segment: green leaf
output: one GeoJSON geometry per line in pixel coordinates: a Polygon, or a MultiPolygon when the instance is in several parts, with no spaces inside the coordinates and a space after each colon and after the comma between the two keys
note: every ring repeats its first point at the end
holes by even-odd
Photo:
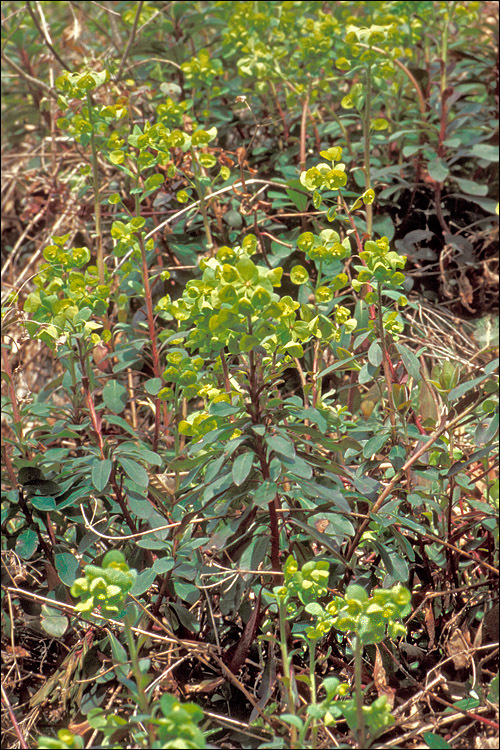
{"type": "Polygon", "coordinates": [[[293,442],[280,435],[269,435],[264,439],[269,448],[279,454],[289,459],[295,456],[295,448],[293,442]]]}
{"type": "Polygon", "coordinates": [[[39,491],[45,496],[49,496],[54,497],[60,494],[61,490],[59,485],[55,482],[50,480],[34,480],[24,485],[27,491],[30,495],[34,494],[34,491],[39,491]]]}
{"type": "Polygon", "coordinates": [[[33,496],[31,499],[32,506],[38,510],[43,511],[50,511],[55,509],[56,503],[53,497],[33,496]]]}
{"type": "Polygon", "coordinates": [[[487,376],[491,374],[497,370],[499,365],[499,359],[497,358],[487,363],[484,368],[484,372],[487,376]]]}
{"type": "Polygon", "coordinates": [[[383,433],[374,436],[367,441],[363,448],[363,458],[370,458],[374,454],[378,453],[384,446],[388,441],[390,437],[389,434],[383,433]]]}
{"type": "Polygon", "coordinates": [[[141,573],[137,576],[133,585],[129,593],[134,596],[137,597],[144,593],[151,587],[155,580],[157,575],[156,571],[152,569],[147,569],[141,573]]]}
{"type": "Polygon", "coordinates": [[[302,720],[296,715],[284,713],[280,715],[280,719],[285,721],[299,730],[303,730],[302,729],[304,725],[302,720]]]}
{"type": "Polygon", "coordinates": [[[61,553],[55,555],[55,566],[61,580],[66,586],[71,587],[79,574],[79,562],[75,556],[69,553],[61,553]]]}
{"type": "Polygon", "coordinates": [[[208,466],[205,475],[205,483],[208,484],[217,477],[221,477],[221,470],[224,465],[226,461],[227,457],[223,452],[217,459],[215,456],[208,466]]]}
{"type": "Polygon", "coordinates": [[[295,206],[299,212],[303,212],[307,209],[308,196],[302,191],[297,193],[297,190],[301,190],[302,185],[298,179],[293,180],[288,180],[287,185],[291,188],[296,188],[296,190],[292,189],[286,190],[286,193],[295,206]]]}
{"type": "Polygon", "coordinates": [[[149,483],[149,478],[147,472],[143,466],[137,462],[124,457],[119,457],[118,461],[121,465],[126,473],[134,482],[142,487],[147,487],[149,483]]]}
{"type": "Polygon", "coordinates": [[[358,376],[358,381],[360,385],[366,384],[371,382],[377,374],[377,368],[370,363],[365,363],[359,371],[358,376]]]}
{"type": "Polygon", "coordinates": [[[258,276],[258,271],[257,267],[249,257],[244,256],[236,263],[236,268],[241,277],[245,281],[253,281],[257,280],[258,276]]]}
{"type": "Polygon", "coordinates": [[[59,610],[50,607],[46,605],[42,605],[40,626],[51,636],[57,638],[61,638],[67,630],[69,624],[68,620],[59,610]]]}
{"type": "Polygon", "coordinates": [[[472,151],[474,155],[482,159],[492,162],[498,162],[499,160],[498,146],[481,143],[482,144],[476,144],[472,147],[472,151]]]}
{"type": "Polygon", "coordinates": [[[95,488],[90,485],[79,486],[74,492],[70,492],[67,496],[65,492],[61,497],[63,499],[58,499],[57,506],[57,510],[60,511],[70,506],[75,507],[82,501],[88,498],[93,492],[95,488]]]}
{"type": "Polygon", "coordinates": [[[448,394],[448,399],[452,401],[460,398],[471,390],[490,376],[486,373],[479,377],[461,384],[452,389],[448,394]]]}
{"type": "Polygon", "coordinates": [[[313,474],[312,467],[308,462],[299,456],[295,456],[294,458],[288,459],[283,456],[280,458],[287,473],[307,480],[311,479],[313,474]]]}
{"type": "Polygon", "coordinates": [[[343,564],[348,565],[347,561],[345,559],[337,550],[336,544],[327,534],[319,532],[314,526],[311,526],[298,519],[291,519],[291,522],[303,531],[310,537],[316,540],[329,550],[329,551],[336,559],[340,560],[343,564]]]}
{"type": "Polygon", "coordinates": [[[240,411],[240,407],[231,405],[226,402],[217,402],[210,404],[209,413],[216,416],[226,416],[233,415],[240,411]]]}
{"type": "Polygon", "coordinates": [[[128,658],[126,649],[123,646],[113,633],[109,630],[108,634],[110,641],[111,649],[114,661],[119,664],[123,664],[127,663],[128,658]]]}
{"type": "Polygon", "coordinates": [[[444,738],[439,735],[429,732],[423,733],[423,738],[427,745],[431,750],[451,750],[451,746],[444,738]]]}
{"type": "Polygon", "coordinates": [[[420,362],[416,355],[408,348],[401,344],[397,343],[396,348],[400,354],[407,373],[417,381],[421,381],[420,366],[420,362]]]}
{"type": "Polygon", "coordinates": [[[105,421],[110,424],[113,424],[120,427],[127,432],[136,438],[136,433],[134,429],[127,423],[125,419],[116,415],[110,414],[104,416],[105,421]]]}
{"type": "MultiPolygon", "coordinates": [[[[200,629],[200,625],[194,614],[181,605],[169,602],[169,607],[173,609],[179,620],[184,627],[193,632],[198,633],[200,629]]],[[[176,581],[176,590],[179,585],[184,591],[183,586],[187,587],[189,584],[180,584],[176,581]]],[[[196,588],[190,585],[190,589],[194,589],[196,588]]]]}
{"type": "Polygon", "coordinates": [[[270,502],[275,498],[277,491],[277,485],[273,482],[266,480],[259,485],[257,489],[254,493],[252,499],[255,504],[260,507],[267,507],[270,502]]]}
{"type": "Polygon", "coordinates": [[[259,338],[254,335],[242,334],[239,345],[242,352],[247,353],[251,351],[254,347],[258,346],[259,342],[259,338]]]}
{"type": "Polygon", "coordinates": [[[43,480],[43,474],[41,470],[37,467],[33,466],[24,466],[19,469],[17,478],[19,484],[24,485],[37,480],[43,480]]]}
{"type": "Polygon", "coordinates": [[[314,482],[313,481],[309,482],[301,482],[301,488],[310,497],[317,499],[323,499],[331,502],[341,510],[348,514],[352,511],[347,500],[338,489],[314,482]]]}
{"type": "Polygon", "coordinates": [[[451,193],[447,196],[451,198],[457,196],[463,198],[465,197],[468,201],[472,202],[478,205],[485,211],[491,214],[498,216],[498,200],[484,197],[474,196],[470,194],[467,195],[451,193]]]}
{"type": "MultiPolygon", "coordinates": [[[[472,463],[479,461],[490,453],[491,453],[492,447],[488,446],[472,453],[469,457],[463,460],[456,461],[451,467],[448,472],[447,476],[450,477],[460,473],[468,466],[472,463]]],[[[498,420],[497,422],[497,430],[498,428],[498,420]]]]}
{"type": "Polygon", "coordinates": [[[369,362],[374,366],[378,366],[382,363],[383,359],[383,351],[381,347],[377,341],[374,341],[370,346],[367,354],[369,362]]]}
{"type": "Polygon", "coordinates": [[[453,712],[455,708],[462,709],[468,711],[472,710],[476,708],[480,705],[479,698],[469,697],[454,702],[453,706],[447,707],[444,711],[444,713],[449,713],[453,712]]]}
{"type": "Polygon", "coordinates": [[[321,617],[325,614],[322,606],[317,602],[311,602],[305,606],[305,611],[312,615],[317,617],[321,617]]]}
{"type": "Polygon", "coordinates": [[[422,148],[421,145],[415,144],[416,145],[411,145],[405,146],[402,150],[403,156],[406,158],[413,156],[416,153],[422,148]]]}
{"type": "Polygon", "coordinates": [[[457,183],[460,189],[463,193],[468,194],[479,196],[486,196],[489,190],[488,185],[484,184],[480,184],[473,181],[463,178],[459,178],[453,175],[453,180],[457,183]]]}
{"type": "Polygon", "coordinates": [[[339,513],[320,512],[317,515],[311,516],[310,521],[315,523],[319,521],[328,521],[329,525],[325,530],[324,533],[330,533],[342,537],[349,537],[354,535],[354,528],[351,522],[343,515],[339,513]]]}
{"type": "Polygon", "coordinates": [[[147,520],[153,515],[154,509],[152,505],[147,498],[140,498],[136,496],[131,495],[128,500],[131,512],[137,516],[142,519],[147,520]]]}
{"type": "Polygon", "coordinates": [[[124,163],[123,162],[125,158],[125,153],[120,150],[116,150],[109,153],[108,157],[111,163],[115,165],[120,165],[118,164],[124,163]]]}
{"type": "Polygon", "coordinates": [[[481,421],[476,428],[474,435],[474,443],[479,446],[489,443],[495,436],[499,429],[499,415],[495,414],[493,417],[481,421]]]}
{"type": "Polygon", "coordinates": [[[144,387],[147,392],[151,395],[156,396],[160,390],[162,386],[162,382],[160,378],[151,378],[144,383],[144,387]]]}
{"type": "Polygon", "coordinates": [[[237,228],[241,227],[243,223],[243,219],[241,214],[235,210],[228,210],[223,216],[224,220],[231,226],[229,227],[237,228]]]}
{"type": "Polygon", "coordinates": [[[488,700],[492,703],[499,704],[499,672],[495,676],[491,681],[488,693],[488,700]]]}
{"type": "Polygon", "coordinates": [[[157,189],[164,181],[163,175],[157,174],[153,174],[146,179],[144,186],[145,190],[149,191],[157,189]]]}
{"type": "Polygon", "coordinates": [[[251,450],[238,456],[235,460],[232,467],[232,475],[234,483],[238,487],[243,484],[251,470],[253,464],[254,454],[251,450]]]}
{"type": "MultiPolygon", "coordinates": [[[[175,562],[173,558],[169,557],[163,557],[161,558],[157,558],[153,564],[153,569],[156,573],[160,575],[165,573],[171,570],[174,566],[175,562]]],[[[161,547],[157,547],[158,550],[161,547]]]]}
{"type": "Polygon", "coordinates": [[[223,492],[229,487],[233,484],[232,476],[230,472],[218,478],[214,481],[204,489],[203,496],[203,502],[207,502],[216,495],[223,492]]]}
{"type": "Polygon", "coordinates": [[[316,210],[319,210],[322,204],[322,197],[320,192],[316,190],[315,190],[313,194],[313,204],[316,210]]]}
{"type": "Polygon", "coordinates": [[[443,182],[449,174],[449,169],[443,161],[439,158],[436,158],[431,161],[429,161],[427,166],[429,174],[432,178],[438,182],[443,182]]]}
{"type": "Polygon", "coordinates": [[[160,456],[146,447],[141,443],[138,445],[130,441],[126,441],[115,449],[115,456],[122,455],[144,461],[155,466],[161,466],[163,462],[160,456]]]}
{"type": "Polygon", "coordinates": [[[260,565],[264,559],[269,545],[269,538],[268,533],[261,535],[256,535],[248,546],[244,551],[239,561],[239,567],[243,569],[258,570],[260,565]]]}
{"type": "Polygon", "coordinates": [[[103,389],[102,396],[104,403],[109,410],[117,414],[121,413],[126,408],[128,397],[127,389],[117,381],[113,380],[107,382],[103,389]]]}
{"type": "Polygon", "coordinates": [[[98,492],[102,492],[105,488],[108,482],[112,467],[112,461],[108,459],[101,460],[95,459],[92,466],[91,477],[93,485],[98,492]]]}
{"type": "Polygon", "coordinates": [[[19,535],[16,544],[15,551],[22,559],[27,560],[31,558],[38,546],[38,537],[35,531],[27,529],[19,535]]]}
{"type": "Polygon", "coordinates": [[[382,543],[374,541],[374,545],[380,553],[383,562],[386,568],[387,573],[397,581],[406,582],[409,576],[409,570],[406,561],[396,552],[387,547],[382,543]]]}
{"type": "Polygon", "coordinates": [[[389,125],[388,121],[384,118],[376,118],[371,121],[371,128],[377,131],[379,131],[387,129],[389,125]]]}

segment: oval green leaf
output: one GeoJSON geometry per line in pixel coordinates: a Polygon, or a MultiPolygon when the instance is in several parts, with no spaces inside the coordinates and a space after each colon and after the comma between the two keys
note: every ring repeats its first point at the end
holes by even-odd
{"type": "Polygon", "coordinates": [[[242,485],[247,478],[251,470],[254,456],[253,452],[249,451],[238,456],[235,460],[232,467],[232,475],[234,484],[238,487],[242,485]]]}
{"type": "Polygon", "coordinates": [[[149,478],[147,472],[141,464],[128,458],[120,457],[119,462],[130,479],[137,484],[143,487],[147,487],[149,483],[149,478]]]}
{"type": "Polygon", "coordinates": [[[103,460],[95,460],[92,467],[91,477],[93,485],[98,492],[102,492],[105,488],[108,482],[112,467],[112,461],[108,458],[103,460]]]}

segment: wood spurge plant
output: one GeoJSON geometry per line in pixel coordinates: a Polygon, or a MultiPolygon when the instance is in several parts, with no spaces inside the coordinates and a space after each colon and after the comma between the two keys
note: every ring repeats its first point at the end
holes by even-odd
{"type": "Polygon", "coordinates": [[[469,747],[498,735],[498,670],[494,640],[498,569],[498,425],[498,162],[495,94],[496,3],[450,2],[156,2],[2,4],[2,58],[6,175],[2,228],[5,292],[2,296],[2,646],[6,670],[2,682],[3,746],[53,748],[310,748],[469,747]]]}
{"type": "Polygon", "coordinates": [[[282,719],[291,725],[291,748],[317,747],[318,724],[333,727],[337,718],[344,716],[349,726],[357,735],[360,747],[370,747],[379,730],[394,723],[386,695],[381,696],[365,706],[361,679],[363,646],[381,642],[388,635],[394,639],[405,636],[407,630],[400,621],[411,612],[411,595],[409,590],[399,584],[389,589],[375,589],[370,597],[362,586],[352,584],[347,587],[344,597],[334,596],[325,606],[318,600],[324,600],[328,593],[329,566],[325,560],[306,562],[299,571],[295,558],[289,556],[284,569],[284,584],[272,590],[278,604],[280,626],[280,642],[283,658],[283,681],[287,689],[289,713],[280,715],[282,719]],[[333,629],[352,634],[352,650],[354,657],[354,698],[345,697],[350,690],[348,683],[342,683],[335,677],[327,677],[318,687],[326,692],[326,698],[318,702],[316,698],[316,660],[315,655],[317,643],[333,629]],[[310,702],[303,711],[296,711],[297,684],[291,665],[288,649],[285,622],[293,623],[292,631],[303,640],[309,651],[309,675],[302,677],[311,691],[310,702]],[[307,625],[299,620],[305,612],[312,618],[312,623],[307,625]]]}
{"type": "MultiPolygon", "coordinates": [[[[206,746],[205,737],[196,724],[203,719],[203,711],[193,703],[180,704],[173,695],[163,694],[157,704],[151,704],[147,692],[149,681],[146,673],[150,666],[150,659],[139,659],[139,652],[145,638],[136,640],[132,630],[136,615],[134,607],[124,609],[126,598],[135,581],[137,571],[128,567],[123,553],[117,550],[109,550],[102,559],[102,567],[90,564],[85,567],[85,576],[77,579],[71,588],[72,596],[82,598],[74,610],[91,615],[95,608],[101,617],[123,619],[130,662],[122,646],[111,632],[110,636],[117,678],[129,690],[131,698],[140,707],[140,713],[128,721],[121,716],[106,713],[100,708],[93,708],[88,714],[89,725],[104,735],[103,747],[119,747],[118,740],[130,732],[139,747],[162,748],[202,748],[206,746]],[[127,663],[131,666],[134,681],[129,679],[127,663]]],[[[38,748],[73,748],[84,747],[80,737],[67,730],[60,730],[57,739],[46,737],[39,739],[38,748]]]]}

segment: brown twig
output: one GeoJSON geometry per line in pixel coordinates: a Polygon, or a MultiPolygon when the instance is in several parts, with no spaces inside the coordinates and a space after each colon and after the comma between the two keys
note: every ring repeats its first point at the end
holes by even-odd
{"type": "Polygon", "coordinates": [[[136,33],[139,20],[142,8],[144,4],[143,0],[140,0],[137,5],[136,15],[135,16],[133,26],[126,44],[119,66],[116,78],[118,82],[121,78],[122,72],[132,44],[134,40],[136,33]]]}
{"type": "Polygon", "coordinates": [[[18,738],[21,748],[26,749],[29,747],[24,738],[17,721],[6,692],[5,692],[3,684],[1,686],[2,702],[6,705],[12,724],[15,733],[18,738]]]}
{"type": "MultiPolygon", "coordinates": [[[[31,3],[26,1],[26,6],[36,28],[42,38],[44,43],[51,52],[62,67],[70,72],[72,72],[71,68],[60,56],[52,44],[46,28],[42,28],[39,23],[35,13],[31,7],[31,3]]],[[[45,27],[45,19],[39,2],[35,2],[43,20],[43,24],[45,27]]]]}
{"type": "Polygon", "coordinates": [[[1,56],[5,63],[27,82],[30,83],[43,90],[46,95],[57,101],[58,97],[57,93],[42,81],[27,73],[2,51],[1,56]]]}

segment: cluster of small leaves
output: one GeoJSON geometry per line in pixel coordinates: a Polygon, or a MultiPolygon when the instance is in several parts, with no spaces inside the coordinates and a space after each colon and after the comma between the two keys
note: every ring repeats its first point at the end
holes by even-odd
{"type": "MultiPolygon", "coordinates": [[[[390,289],[400,287],[405,279],[405,275],[396,269],[404,268],[407,258],[390,249],[388,237],[383,237],[375,241],[368,240],[364,245],[364,249],[360,254],[361,259],[365,262],[364,266],[356,264],[355,268],[358,272],[357,278],[353,280],[353,287],[357,292],[366,284],[376,283],[381,284],[390,289]]],[[[365,297],[367,302],[375,302],[376,298],[372,296],[365,297]]],[[[403,297],[399,297],[399,304],[405,304],[407,300],[403,297]]]]}
{"type": "Polygon", "coordinates": [[[211,58],[210,54],[207,50],[203,49],[188,61],[182,64],[181,68],[187,81],[194,87],[201,83],[211,87],[215,79],[223,75],[223,68],[221,60],[217,58],[211,58]]]}
{"type": "Polygon", "coordinates": [[[199,722],[203,719],[203,712],[200,707],[191,702],[181,703],[172,694],[165,694],[160,698],[159,705],[162,715],[152,719],[152,723],[157,727],[157,740],[152,748],[170,748],[174,750],[184,748],[191,750],[203,750],[206,746],[205,736],[198,726],[199,722]]]}
{"type": "MultiPolygon", "coordinates": [[[[350,729],[354,731],[358,729],[358,719],[355,699],[345,697],[350,689],[346,683],[342,683],[335,677],[327,677],[322,682],[321,687],[326,691],[326,697],[316,706],[308,706],[308,713],[314,717],[321,718],[326,726],[333,726],[339,718],[344,717],[350,729]]],[[[378,731],[384,727],[393,725],[395,721],[386,695],[382,695],[375,699],[370,705],[363,704],[362,708],[363,720],[372,737],[376,735],[378,731]]]]}
{"type": "MultiPolygon", "coordinates": [[[[281,285],[282,267],[270,269],[255,264],[250,257],[256,250],[256,237],[248,234],[239,248],[221,247],[215,258],[202,260],[203,277],[199,280],[189,281],[181,299],[175,302],[161,301],[159,307],[165,309],[189,331],[185,345],[205,356],[210,356],[226,348],[230,354],[245,354],[259,346],[270,356],[281,355],[300,358],[303,354],[303,345],[314,336],[327,339],[337,335],[340,326],[353,324],[347,309],[337,306],[333,321],[325,315],[320,315],[313,305],[301,305],[288,295],[281,297],[273,290],[281,285]],[[295,314],[300,307],[300,321],[295,314]]],[[[291,281],[296,284],[306,283],[310,277],[302,266],[295,266],[291,273],[291,281]]],[[[328,253],[331,246],[336,254],[338,234],[333,233],[328,237],[321,237],[328,253]]],[[[332,281],[333,286],[345,283],[345,275],[332,281]]],[[[320,289],[318,301],[325,302],[326,293],[320,289]]],[[[344,254],[348,251],[341,245],[344,254]]]]}
{"type": "Polygon", "coordinates": [[[32,281],[38,290],[29,293],[24,304],[24,311],[30,314],[30,319],[25,325],[30,336],[44,341],[49,347],[54,348],[56,342],[60,342],[65,333],[82,333],[86,336],[100,338],[96,332],[102,325],[89,318],[103,315],[107,308],[107,302],[110,292],[110,286],[99,284],[96,266],[88,265],[84,271],[77,270],[88,264],[91,256],[88,247],[64,248],[70,235],[52,237],[53,244],[47,246],[42,253],[47,262],[39,267],[38,273],[32,281]]]}
{"type": "MultiPolygon", "coordinates": [[[[284,579],[283,585],[274,589],[274,594],[279,600],[288,605],[295,596],[304,606],[326,596],[328,592],[329,564],[326,560],[312,560],[305,563],[300,570],[294,557],[290,554],[283,569],[284,579]]],[[[296,610],[288,610],[290,615],[296,610]]]]}
{"type": "Polygon", "coordinates": [[[400,584],[394,586],[390,589],[375,589],[370,597],[362,586],[351,584],[346,590],[344,597],[336,597],[333,601],[336,612],[332,606],[328,611],[331,616],[336,615],[335,626],[339,631],[356,633],[363,645],[381,642],[387,635],[394,639],[406,635],[406,627],[399,621],[411,612],[411,595],[408,589],[400,584]]]}
{"type": "MultiPolygon", "coordinates": [[[[137,724],[146,722],[155,727],[156,739],[150,745],[143,729],[132,727],[131,731],[135,742],[142,747],[150,747],[154,750],[203,750],[206,746],[206,737],[198,725],[203,720],[203,712],[199,706],[190,702],[181,703],[175,696],[165,693],[151,708],[151,715],[137,717],[137,724]]],[[[119,749],[121,746],[112,741],[115,735],[122,734],[130,722],[118,715],[104,712],[100,707],[89,711],[87,718],[90,726],[101,733],[107,740],[106,747],[119,749]]],[[[84,747],[84,738],[66,729],[60,729],[55,737],[42,736],[38,738],[37,747],[43,750],[77,750],[84,747]]]]}
{"type": "Polygon", "coordinates": [[[127,720],[121,715],[106,712],[101,708],[95,708],[90,711],[87,718],[91,727],[103,734],[111,748],[120,748],[115,742],[115,737],[122,735],[127,728],[137,746],[151,748],[155,750],[203,750],[206,746],[206,737],[198,725],[203,718],[203,710],[195,704],[190,702],[181,703],[174,695],[166,693],[151,706],[149,715],[139,714],[127,720]],[[144,730],[144,724],[154,728],[155,739],[151,742],[144,730]]]}
{"type": "MultiPolygon", "coordinates": [[[[288,619],[296,622],[300,611],[297,600],[304,606],[304,610],[314,621],[299,633],[310,649],[314,649],[317,641],[328,634],[332,628],[353,634],[361,646],[379,642],[387,637],[398,638],[406,635],[406,628],[400,621],[411,612],[411,593],[404,587],[398,584],[390,589],[375,589],[370,598],[364,588],[356,584],[348,585],[344,596],[334,596],[324,606],[320,601],[328,597],[329,563],[325,560],[312,560],[305,563],[300,570],[294,556],[289,556],[284,567],[284,585],[273,588],[273,593],[280,605],[280,610],[288,619]]],[[[358,719],[356,699],[346,697],[350,689],[348,685],[339,681],[336,677],[327,677],[321,684],[327,695],[321,702],[307,706],[306,713],[309,719],[322,720],[326,726],[332,725],[343,715],[351,729],[358,729],[358,719]]],[[[368,705],[363,705],[363,719],[371,734],[375,735],[378,730],[395,722],[385,695],[381,696],[368,705]]],[[[282,717],[303,733],[309,724],[295,714],[287,714],[282,717]]]]}
{"type": "MultiPolygon", "coordinates": [[[[56,79],[55,86],[60,92],[58,99],[58,104],[62,111],[68,114],[58,119],[57,124],[59,128],[68,132],[83,146],[88,146],[93,132],[104,139],[112,122],[126,118],[128,113],[126,97],[116,97],[112,105],[94,105],[89,98],[90,93],[109,81],[109,71],[84,70],[80,72],[71,73],[67,70],[56,79]],[[71,111],[70,105],[72,100],[82,100],[86,102],[79,111],[71,111]]],[[[90,171],[90,167],[83,167],[80,173],[87,175],[90,171]]]]}
{"type": "MultiPolygon", "coordinates": [[[[358,273],[357,278],[352,280],[352,288],[357,292],[364,290],[364,299],[368,304],[380,303],[379,293],[383,289],[395,293],[399,305],[403,306],[407,304],[407,299],[399,290],[405,280],[405,275],[398,270],[405,267],[406,257],[391,249],[388,237],[384,236],[377,240],[367,240],[359,254],[362,264],[354,264],[354,268],[358,273]],[[376,285],[377,292],[373,290],[372,285],[376,285]]],[[[332,302],[334,292],[342,288],[346,280],[345,274],[340,271],[342,259],[350,256],[351,251],[349,235],[340,243],[340,236],[332,230],[323,230],[318,237],[310,232],[301,234],[298,241],[299,248],[304,251],[307,257],[316,263],[318,282],[314,291],[317,302],[332,302]]],[[[313,192],[313,202],[317,209],[323,204],[323,193],[339,191],[346,183],[345,163],[334,163],[342,157],[342,148],[332,147],[320,154],[331,161],[331,166],[325,163],[321,163],[301,173],[300,181],[308,191],[313,192]]],[[[398,313],[386,311],[383,315],[383,323],[385,330],[397,336],[403,329],[398,313]]],[[[347,210],[350,216],[362,206],[372,205],[375,197],[375,191],[370,187],[358,197],[347,210]]],[[[301,285],[309,280],[309,275],[301,265],[292,269],[291,280],[301,285]]],[[[331,221],[337,218],[337,207],[333,206],[327,212],[327,219],[331,221]]],[[[345,320],[347,331],[354,330],[356,323],[355,319],[345,320]]],[[[373,329],[373,320],[368,326],[373,329]]]]}
{"type": "MultiPolygon", "coordinates": [[[[345,186],[347,182],[347,176],[344,163],[340,162],[342,155],[342,148],[338,147],[332,147],[325,151],[321,151],[320,155],[331,161],[331,164],[321,163],[302,172],[300,176],[300,182],[307,190],[312,191],[328,190],[335,191],[345,186]]],[[[320,196],[315,194],[314,199],[316,209],[321,205],[320,196]]]]}
{"type": "Polygon", "coordinates": [[[348,585],[344,597],[336,596],[324,607],[319,603],[328,595],[329,563],[325,560],[312,560],[305,563],[300,570],[294,556],[289,556],[284,567],[284,586],[276,587],[273,592],[277,599],[285,605],[287,616],[295,617],[299,611],[293,600],[298,599],[308,613],[314,617],[321,626],[315,630],[311,628],[307,635],[314,640],[324,635],[333,627],[340,631],[356,633],[364,645],[380,642],[388,635],[392,638],[398,638],[406,633],[406,629],[399,621],[411,612],[411,594],[406,588],[399,584],[389,589],[375,589],[370,597],[362,586],[355,584],[348,585]]]}
{"type": "Polygon", "coordinates": [[[75,606],[76,610],[89,615],[96,608],[102,616],[115,618],[120,616],[124,608],[124,603],[128,593],[133,585],[138,572],[134,569],[129,569],[123,553],[118,550],[111,550],[105,554],[101,567],[94,565],[87,565],[84,570],[85,576],[76,580],[71,588],[71,594],[75,597],[80,597],[82,601],[75,606]]]}

